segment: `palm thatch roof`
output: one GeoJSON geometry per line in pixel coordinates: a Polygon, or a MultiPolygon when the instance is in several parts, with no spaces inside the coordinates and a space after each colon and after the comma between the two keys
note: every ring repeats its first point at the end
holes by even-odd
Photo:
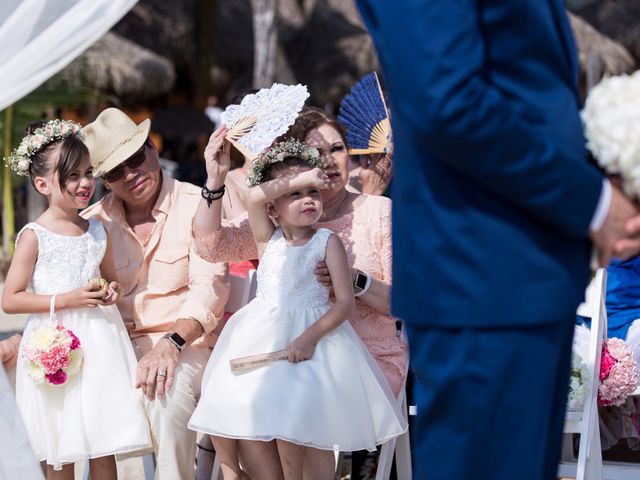
{"type": "Polygon", "coordinates": [[[60,73],[58,77],[74,85],[89,86],[99,90],[112,93],[119,97],[125,97],[150,98],[170,91],[174,84],[176,75],[173,65],[169,60],[114,33],[109,32],[94,44],[60,73]]]}
{"type": "Polygon", "coordinates": [[[614,75],[618,75],[624,73],[630,73],[635,70],[636,64],[635,60],[625,47],[601,33],[581,18],[573,14],[569,13],[569,17],[576,41],[578,49],[581,71],[586,72],[595,65],[600,66],[601,74],[614,75]]]}
{"type": "MultiPolygon", "coordinates": [[[[363,25],[354,3],[341,0],[278,0],[278,53],[276,57],[276,81],[287,83],[301,82],[307,84],[312,95],[312,103],[322,105],[336,105],[353,84],[363,75],[378,67],[375,49],[363,25]]],[[[189,74],[195,80],[194,59],[199,54],[194,39],[195,22],[192,14],[197,0],[183,0],[179,2],[167,2],[163,0],[140,0],[127,16],[113,28],[115,32],[168,58],[181,75],[181,85],[192,85],[182,77],[189,74]]],[[[251,5],[249,0],[217,0],[217,15],[207,20],[216,32],[215,42],[216,68],[211,71],[217,93],[226,92],[229,100],[236,94],[252,87],[253,49],[253,35],[251,17],[251,5]]],[[[599,32],[580,18],[571,15],[571,22],[577,42],[582,76],[596,58],[603,74],[615,74],[632,71],[635,67],[634,59],[626,48],[599,32]]],[[[599,0],[596,4],[636,3],[640,6],[640,0],[599,0]]],[[[147,84],[145,88],[152,88],[157,85],[147,84]]]]}
{"type": "Polygon", "coordinates": [[[637,0],[595,0],[597,1],[578,2],[582,5],[576,5],[573,11],[579,15],[591,24],[599,31],[623,45],[634,57],[636,62],[640,62],[640,2],[637,0]]]}

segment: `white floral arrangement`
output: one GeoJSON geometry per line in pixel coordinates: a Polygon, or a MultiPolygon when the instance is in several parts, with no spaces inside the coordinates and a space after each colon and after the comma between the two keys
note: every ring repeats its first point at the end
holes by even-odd
{"type": "Polygon", "coordinates": [[[577,411],[582,410],[588,391],[590,384],[590,376],[586,364],[580,354],[573,352],[572,360],[567,407],[569,411],[577,411]]]}
{"type": "Polygon", "coordinates": [[[591,89],[581,113],[588,148],[594,156],[601,167],[609,174],[620,176],[626,194],[635,197],[640,197],[640,70],[630,75],[613,76],[603,80],[591,89]]]}
{"type": "Polygon", "coordinates": [[[270,148],[265,149],[262,154],[254,160],[246,178],[246,184],[250,187],[260,184],[264,181],[264,174],[270,165],[284,160],[291,157],[299,158],[309,164],[310,168],[325,168],[325,162],[319,154],[318,150],[305,144],[295,139],[289,139],[289,140],[281,142],[270,148]]]}
{"type": "Polygon", "coordinates": [[[4,159],[5,165],[21,176],[28,176],[31,160],[33,155],[40,151],[52,142],[58,140],[77,134],[82,135],[82,127],[78,124],[71,121],[55,119],[47,122],[42,126],[38,128],[31,134],[25,136],[22,140],[20,144],[9,156],[4,159]]]}

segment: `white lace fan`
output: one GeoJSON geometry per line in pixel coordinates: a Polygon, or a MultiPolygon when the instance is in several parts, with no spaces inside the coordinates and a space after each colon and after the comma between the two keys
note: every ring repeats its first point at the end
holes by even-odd
{"type": "Polygon", "coordinates": [[[230,105],[221,115],[222,123],[229,129],[226,138],[246,157],[253,160],[279,136],[287,131],[289,127],[293,124],[309,95],[306,86],[300,84],[291,86],[276,83],[269,88],[262,89],[254,94],[247,95],[239,105],[230,105]]]}

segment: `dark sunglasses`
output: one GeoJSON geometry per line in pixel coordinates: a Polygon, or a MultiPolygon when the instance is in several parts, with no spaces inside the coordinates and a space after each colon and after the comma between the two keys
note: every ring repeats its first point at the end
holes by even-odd
{"type": "Polygon", "coordinates": [[[102,175],[103,180],[110,183],[120,180],[124,175],[124,167],[131,169],[139,167],[146,159],[146,154],[145,150],[147,146],[147,142],[146,140],[141,148],[126,160],[111,170],[102,175]]]}

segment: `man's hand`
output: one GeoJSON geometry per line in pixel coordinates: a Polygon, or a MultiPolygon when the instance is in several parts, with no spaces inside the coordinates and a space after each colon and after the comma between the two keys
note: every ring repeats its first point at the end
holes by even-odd
{"type": "Polygon", "coordinates": [[[611,204],[605,222],[598,231],[589,233],[591,238],[598,251],[598,259],[600,266],[606,267],[612,258],[627,259],[640,252],[640,210],[622,193],[618,187],[612,184],[612,193],[611,204]]]}
{"type": "Polygon", "coordinates": [[[154,348],[142,357],[138,363],[136,388],[142,388],[143,393],[149,400],[153,400],[156,394],[159,399],[163,399],[167,392],[172,387],[175,374],[175,370],[179,359],[179,351],[173,344],[166,339],[161,339],[154,348]]]}
{"type": "Polygon", "coordinates": [[[19,333],[11,337],[0,342],[0,359],[6,371],[15,368],[17,362],[19,346],[22,337],[19,333]]]}

